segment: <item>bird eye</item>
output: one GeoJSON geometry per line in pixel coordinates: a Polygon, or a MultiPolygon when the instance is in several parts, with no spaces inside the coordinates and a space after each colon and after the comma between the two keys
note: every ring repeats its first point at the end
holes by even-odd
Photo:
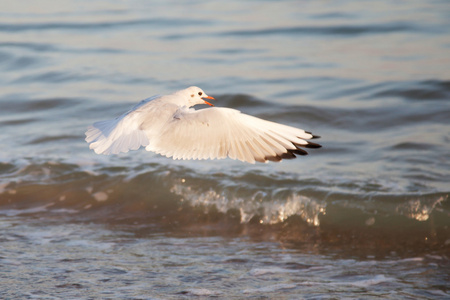
{"type": "Polygon", "coordinates": [[[191,94],[191,97],[194,97],[194,94],[191,94]]]}
{"type": "Polygon", "coordinates": [[[198,95],[201,96],[202,94],[202,92],[198,92],[198,95]]]}

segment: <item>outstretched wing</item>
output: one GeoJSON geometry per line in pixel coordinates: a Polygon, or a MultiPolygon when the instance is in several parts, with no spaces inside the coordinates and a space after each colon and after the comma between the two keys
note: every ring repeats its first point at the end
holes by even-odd
{"type": "Polygon", "coordinates": [[[135,150],[142,146],[147,146],[149,142],[147,135],[139,128],[143,121],[142,118],[143,116],[140,110],[147,103],[160,97],[157,95],[143,100],[132,108],[131,110],[112,120],[99,121],[88,127],[85,140],[90,144],[90,149],[92,149],[98,154],[116,154],[122,152],[127,152],[130,150],[135,150]]]}
{"type": "MultiPolygon", "coordinates": [[[[304,155],[308,153],[303,148],[320,148],[319,144],[306,141],[316,137],[310,133],[300,129],[264,120],[241,113],[235,109],[213,107],[196,111],[184,108],[180,108],[173,116],[160,130],[158,135],[153,135],[145,149],[176,159],[222,159],[228,157],[252,163],[258,162],[275,161],[294,158],[298,155],[304,155]]],[[[149,131],[155,133],[150,126],[149,131]]]]}

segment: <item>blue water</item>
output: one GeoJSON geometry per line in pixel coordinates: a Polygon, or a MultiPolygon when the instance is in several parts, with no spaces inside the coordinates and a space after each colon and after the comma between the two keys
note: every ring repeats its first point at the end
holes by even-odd
{"type": "Polygon", "coordinates": [[[394,3],[387,1],[229,1],[225,2],[191,1],[178,2],[158,1],[78,1],[0,2],[0,257],[1,297],[6,299],[95,298],[141,299],[220,298],[316,299],[321,298],[445,299],[449,296],[450,205],[448,198],[450,189],[450,6],[447,1],[413,1],[394,3]],[[176,161],[141,150],[113,156],[97,156],[84,141],[84,132],[91,123],[117,116],[148,96],[173,92],[195,84],[217,99],[216,106],[234,108],[258,117],[308,130],[318,135],[323,148],[311,151],[308,156],[278,163],[252,165],[232,160],[176,161]]]}

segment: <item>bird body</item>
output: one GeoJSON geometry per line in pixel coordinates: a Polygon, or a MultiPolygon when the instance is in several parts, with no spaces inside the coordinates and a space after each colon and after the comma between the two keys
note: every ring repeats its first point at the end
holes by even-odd
{"type": "Polygon", "coordinates": [[[144,146],[147,151],[151,151],[176,159],[223,159],[228,157],[251,163],[259,162],[276,161],[293,158],[297,155],[304,155],[308,153],[301,148],[318,148],[322,146],[306,140],[318,137],[301,129],[264,120],[244,114],[235,109],[213,107],[206,109],[196,110],[190,107],[199,104],[213,105],[203,99],[215,99],[205,94],[199,87],[191,87],[165,96],[155,96],[142,101],[130,110],[115,119],[97,122],[90,126],[86,132],[86,140],[97,154],[115,154],[137,149],[144,146]]]}

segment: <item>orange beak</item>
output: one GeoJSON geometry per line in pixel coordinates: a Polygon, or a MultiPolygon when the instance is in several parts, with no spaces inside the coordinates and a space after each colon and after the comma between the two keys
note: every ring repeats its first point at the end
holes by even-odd
{"type": "MultiPolygon", "coordinates": [[[[216,99],[210,96],[205,96],[207,97],[202,97],[203,100],[203,98],[210,99],[214,100],[216,99]]],[[[208,104],[210,106],[215,106],[209,102],[205,100],[204,99],[205,104],[208,104]]]]}

